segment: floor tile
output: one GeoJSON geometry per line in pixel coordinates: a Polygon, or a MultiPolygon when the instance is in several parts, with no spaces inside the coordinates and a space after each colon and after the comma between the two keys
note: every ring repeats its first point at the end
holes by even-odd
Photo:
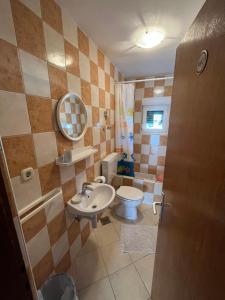
{"type": "Polygon", "coordinates": [[[107,274],[101,255],[99,251],[94,251],[76,258],[75,265],[75,270],[77,270],[76,279],[77,277],[77,284],[78,289],[84,288],[97,281],[105,277],[107,274]]]}
{"type": "Polygon", "coordinates": [[[150,225],[157,225],[156,222],[156,221],[153,214],[153,210],[151,209],[146,209],[148,210],[143,210],[145,211],[141,212],[142,214],[142,218],[139,223],[139,224],[150,225]]]}
{"type": "Polygon", "coordinates": [[[154,266],[155,255],[149,255],[135,262],[136,269],[137,269],[139,274],[145,285],[148,290],[149,294],[151,294],[152,280],[153,276],[154,266]]]}
{"type": "Polygon", "coordinates": [[[89,237],[87,241],[84,246],[85,247],[82,247],[78,255],[80,256],[84,255],[93,251],[96,251],[97,249],[97,242],[95,237],[94,232],[92,232],[89,237]]]}
{"type": "Polygon", "coordinates": [[[102,226],[94,230],[94,232],[96,240],[98,247],[106,246],[107,245],[111,243],[119,240],[119,238],[118,234],[112,224],[108,224],[103,226],[102,226]]]}
{"type": "Polygon", "coordinates": [[[128,254],[127,253],[123,253],[121,250],[120,242],[118,241],[107,246],[103,247],[100,249],[108,274],[111,274],[123,268],[132,263],[132,261],[128,254]]]}
{"type": "Polygon", "coordinates": [[[97,282],[85,289],[84,289],[79,292],[79,299],[82,300],[92,300],[90,299],[97,300],[114,300],[115,298],[108,278],[105,278],[97,282]]]}
{"type": "Polygon", "coordinates": [[[122,222],[113,222],[113,224],[112,222],[113,226],[117,232],[120,237],[121,223],[122,222]]]}
{"type": "Polygon", "coordinates": [[[131,265],[111,275],[110,276],[110,280],[115,296],[117,300],[128,300],[132,299],[139,300],[147,300],[149,297],[147,290],[142,281],[134,266],[132,265],[131,265]]]}

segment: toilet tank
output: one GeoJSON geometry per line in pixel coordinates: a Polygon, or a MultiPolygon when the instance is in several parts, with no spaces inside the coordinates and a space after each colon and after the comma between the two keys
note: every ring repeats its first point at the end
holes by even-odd
{"type": "Polygon", "coordinates": [[[111,184],[113,176],[117,174],[117,163],[120,157],[120,154],[115,152],[113,152],[105,157],[102,161],[102,175],[105,176],[107,184],[111,184]]]}

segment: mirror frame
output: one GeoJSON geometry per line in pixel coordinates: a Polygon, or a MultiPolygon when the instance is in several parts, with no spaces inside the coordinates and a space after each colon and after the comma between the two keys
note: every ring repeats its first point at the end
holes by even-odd
{"type": "Polygon", "coordinates": [[[83,138],[87,130],[88,117],[87,112],[87,111],[86,107],[79,94],[72,92],[70,92],[66,94],[58,101],[57,106],[56,112],[57,118],[57,123],[61,133],[63,134],[63,136],[72,141],[78,141],[83,138]],[[86,123],[81,135],[75,138],[68,135],[65,131],[61,125],[60,118],[60,110],[61,104],[69,97],[74,97],[79,98],[79,100],[83,106],[84,108],[85,113],[86,123]]]}

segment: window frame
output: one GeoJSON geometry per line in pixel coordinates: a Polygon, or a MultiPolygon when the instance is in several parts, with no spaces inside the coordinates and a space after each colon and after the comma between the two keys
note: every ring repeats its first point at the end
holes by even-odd
{"type": "Polygon", "coordinates": [[[160,134],[167,133],[168,131],[169,121],[170,111],[171,97],[155,97],[151,98],[146,98],[142,100],[142,131],[148,133],[156,133],[160,134]],[[163,111],[163,127],[162,129],[158,129],[154,128],[155,129],[146,128],[147,111],[163,111]]]}

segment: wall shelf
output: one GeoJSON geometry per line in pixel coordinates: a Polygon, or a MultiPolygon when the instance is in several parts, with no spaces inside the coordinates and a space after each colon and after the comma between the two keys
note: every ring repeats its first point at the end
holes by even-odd
{"type": "Polygon", "coordinates": [[[67,161],[65,161],[63,160],[63,156],[56,158],[56,165],[63,166],[70,166],[76,163],[77,162],[82,160],[96,153],[97,153],[98,150],[97,149],[90,146],[86,147],[84,147],[73,150],[71,150],[71,160],[67,161]]]}

